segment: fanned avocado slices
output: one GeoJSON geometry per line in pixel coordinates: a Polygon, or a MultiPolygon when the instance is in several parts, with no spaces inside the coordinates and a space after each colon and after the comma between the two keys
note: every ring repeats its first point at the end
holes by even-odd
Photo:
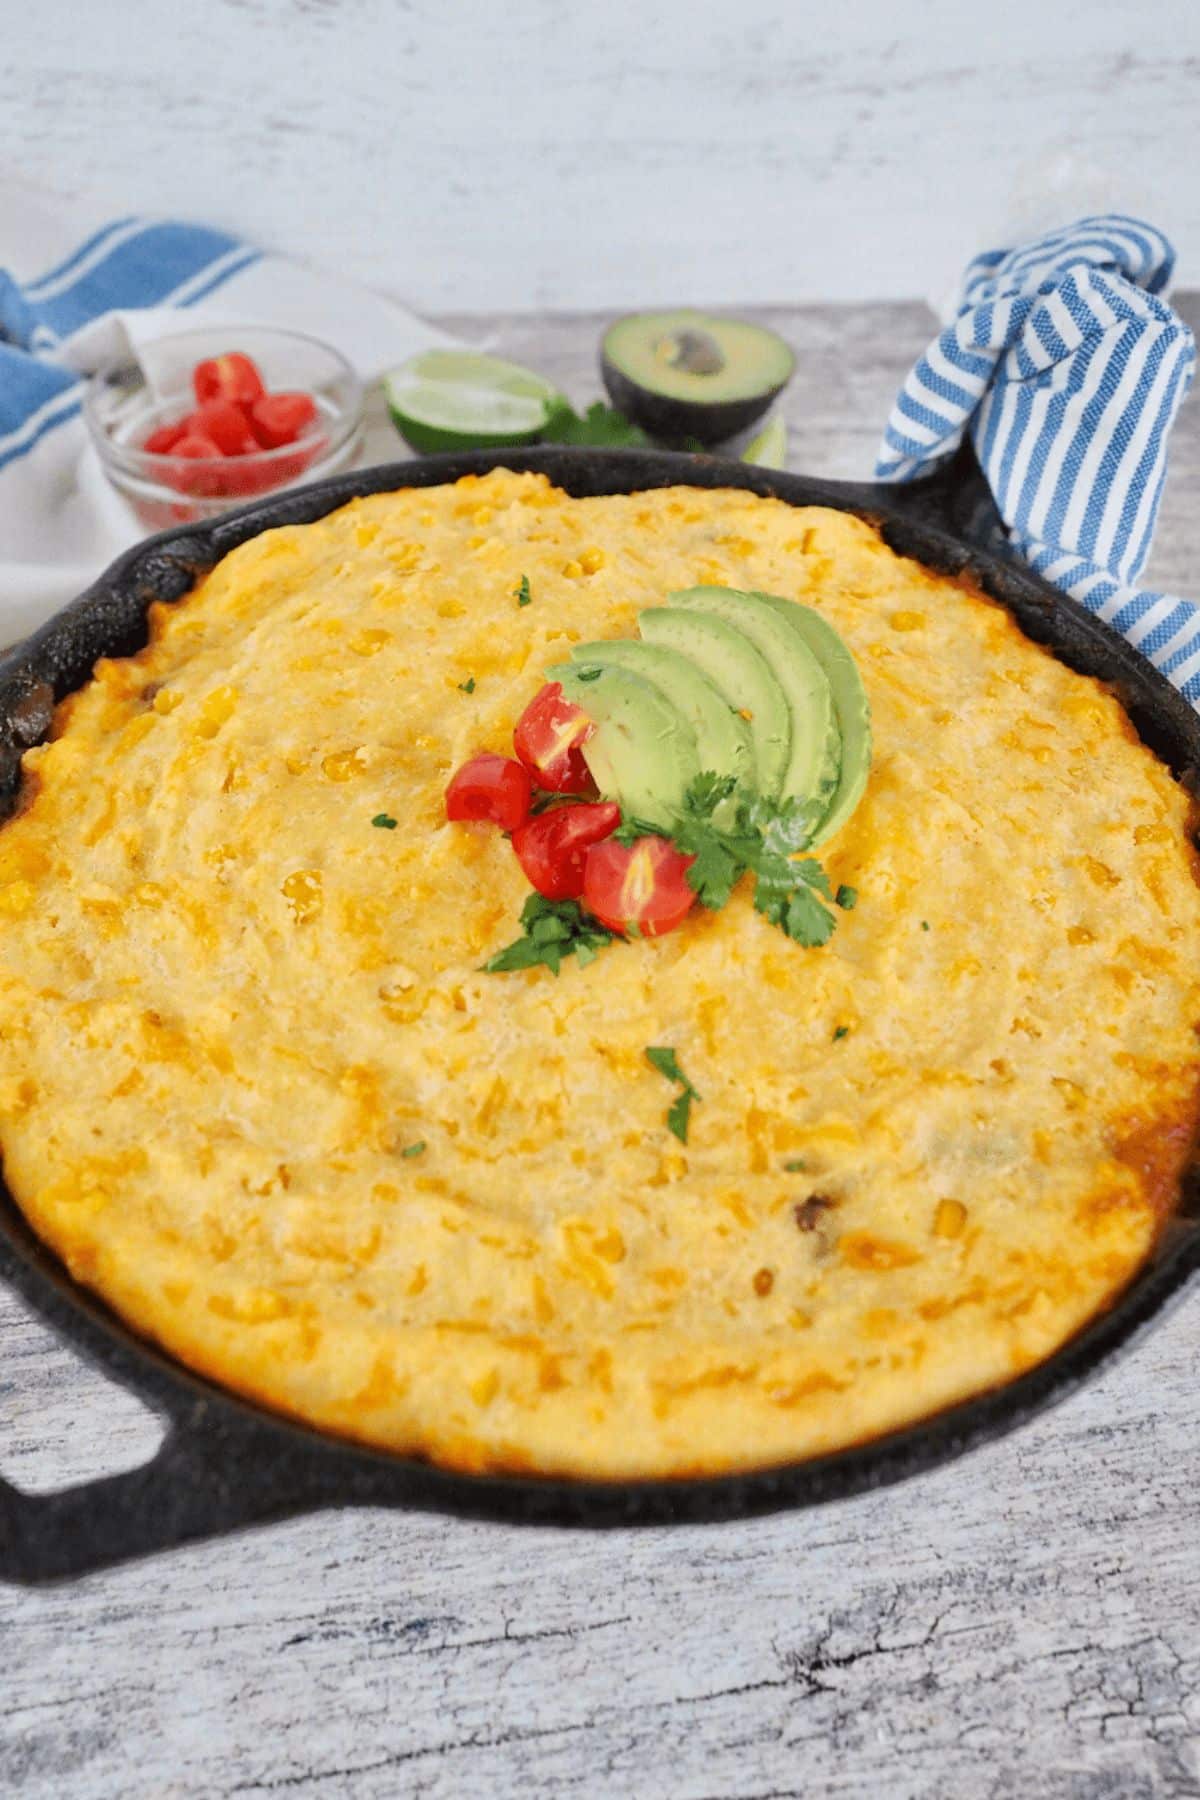
{"type": "Polygon", "coordinates": [[[791,716],[785,693],[760,651],[728,621],[710,613],[665,606],[644,610],[639,616],[639,631],[646,642],[675,650],[701,670],[745,721],[753,747],[758,795],[768,799],[778,799],[787,773],[791,746],[791,716]]]}
{"type": "Polygon", "coordinates": [[[565,664],[546,669],[547,679],[560,682],[565,697],[590,715],[597,727],[584,746],[583,754],[602,796],[619,802],[625,815],[642,819],[669,832],[683,812],[684,796],[701,769],[694,729],[661,689],[632,670],[613,663],[565,664]]]}
{"type": "Polygon", "coordinates": [[[817,845],[832,836],[845,824],[860,802],[867,783],[872,751],[872,739],[869,701],[858,668],[840,635],[818,612],[800,602],[773,595],[757,593],[753,596],[764,601],[799,634],[822,665],[830,684],[842,742],[841,769],[828,810],[812,842],[817,845]]]}
{"type": "Polygon", "coordinates": [[[748,725],[720,691],[692,660],[673,649],[637,640],[619,639],[576,645],[571,651],[574,664],[625,667],[657,687],[693,727],[700,769],[732,776],[744,793],[756,792],[756,767],[748,725]]]}
{"type": "Polygon", "coordinates": [[[841,740],[830,681],[816,655],[790,622],[760,596],[726,588],[704,586],[670,594],[671,606],[718,616],[742,633],[764,657],[786,695],[790,712],[791,738],[787,765],[778,798],[802,802],[814,834],[825,818],[838,784],[841,761],[841,740]]]}

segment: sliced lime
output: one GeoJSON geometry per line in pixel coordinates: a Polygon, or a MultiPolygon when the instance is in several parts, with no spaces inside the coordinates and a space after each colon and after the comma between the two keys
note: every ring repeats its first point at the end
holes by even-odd
{"type": "Polygon", "coordinates": [[[782,470],[786,465],[788,445],[786,424],[781,414],[777,413],[772,415],[764,427],[748,444],[742,454],[742,461],[771,469],[782,470]]]}
{"type": "Polygon", "coordinates": [[[475,447],[498,447],[534,442],[559,398],[558,390],[535,373],[502,359],[478,352],[430,349],[385,375],[384,388],[390,411],[399,432],[414,449],[425,452],[475,447]]]}

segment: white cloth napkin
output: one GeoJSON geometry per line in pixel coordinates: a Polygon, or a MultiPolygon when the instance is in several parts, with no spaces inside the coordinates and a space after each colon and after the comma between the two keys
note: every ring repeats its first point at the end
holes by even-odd
{"type": "Polygon", "coordinates": [[[88,585],[118,553],[146,532],[104,476],[79,409],[86,377],[109,358],[181,329],[229,324],[234,349],[237,327],[255,324],[299,330],[331,343],[348,358],[366,385],[400,361],[427,348],[456,341],[389,300],[340,279],[258,250],[207,228],[161,220],[131,219],[114,222],[85,237],[67,210],[0,189],[0,638],[1,645],[20,639],[88,585]]]}

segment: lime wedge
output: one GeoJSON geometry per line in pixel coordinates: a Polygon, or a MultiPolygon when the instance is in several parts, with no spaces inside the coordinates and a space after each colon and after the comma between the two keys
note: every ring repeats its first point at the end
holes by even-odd
{"type": "Polygon", "coordinates": [[[557,390],[534,372],[499,358],[471,351],[430,350],[411,359],[384,377],[385,394],[395,426],[412,448],[421,452],[527,444],[535,440],[560,397],[557,390]]]}
{"type": "Polygon", "coordinates": [[[743,452],[741,460],[767,468],[781,470],[786,466],[788,445],[786,424],[781,414],[775,413],[768,421],[762,430],[752,439],[743,452]]]}

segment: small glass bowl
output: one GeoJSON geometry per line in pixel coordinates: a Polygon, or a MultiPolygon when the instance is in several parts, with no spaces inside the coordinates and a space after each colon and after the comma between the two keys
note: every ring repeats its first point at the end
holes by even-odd
{"type": "Polygon", "coordinates": [[[90,379],[82,408],[106,477],[131,505],[147,531],[213,518],[233,507],[297,483],[329,475],[349,463],[362,443],[364,391],[353,368],[337,350],[313,337],[273,328],[229,325],[180,332],[140,347],[136,358],[125,356],[105,365],[90,379]],[[315,401],[319,417],[295,443],[233,457],[185,458],[146,451],[140,447],[155,429],[179,421],[197,406],[191,376],[197,363],[233,351],[241,351],[256,363],[268,392],[305,390],[315,401]]]}

